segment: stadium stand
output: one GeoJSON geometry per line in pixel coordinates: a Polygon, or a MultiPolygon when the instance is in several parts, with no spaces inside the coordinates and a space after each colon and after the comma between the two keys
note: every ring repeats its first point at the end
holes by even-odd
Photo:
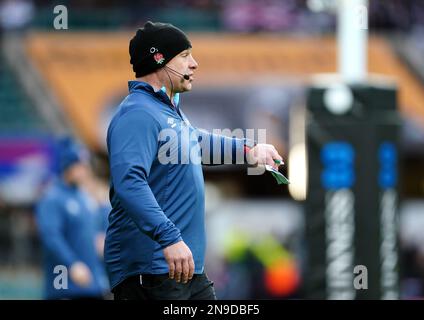
{"type": "MultiPolygon", "coordinates": [[[[98,123],[102,111],[110,99],[126,92],[125,82],[133,77],[129,66],[126,41],[131,37],[126,32],[106,33],[70,33],[65,39],[58,34],[37,33],[28,38],[26,47],[30,58],[44,79],[60,101],[60,106],[87,143],[95,149],[99,149],[99,137],[94,124],[98,123]],[[105,92],[111,95],[105,97],[105,92]]],[[[270,77],[271,83],[277,79],[293,77],[306,83],[312,74],[334,72],[336,68],[336,43],[333,37],[293,37],[250,35],[242,37],[225,33],[218,37],[202,33],[192,34],[195,56],[201,67],[196,77],[196,85],[201,86],[244,85],[255,83],[257,73],[270,77]]],[[[371,73],[376,73],[396,78],[400,89],[400,107],[403,115],[424,120],[424,111],[419,102],[424,100],[424,91],[420,81],[396,55],[389,41],[381,37],[375,36],[370,38],[369,64],[371,73]]]]}
{"type": "Polygon", "coordinates": [[[28,99],[23,91],[22,87],[17,80],[14,74],[8,65],[6,60],[3,54],[0,54],[0,104],[1,108],[0,127],[0,132],[13,132],[13,131],[22,133],[22,131],[40,130],[44,128],[45,124],[30,100],[28,99]]]}

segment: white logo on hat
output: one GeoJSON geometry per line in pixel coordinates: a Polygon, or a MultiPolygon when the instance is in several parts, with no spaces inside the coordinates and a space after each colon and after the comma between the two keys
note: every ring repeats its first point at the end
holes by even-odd
{"type": "Polygon", "coordinates": [[[158,50],[158,49],[154,47],[151,47],[150,49],[150,53],[152,53],[152,54],[159,51],[158,50]]]}

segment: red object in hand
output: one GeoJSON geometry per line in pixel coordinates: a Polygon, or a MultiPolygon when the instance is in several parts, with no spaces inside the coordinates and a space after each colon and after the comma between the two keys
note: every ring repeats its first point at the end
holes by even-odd
{"type": "Polygon", "coordinates": [[[251,148],[245,145],[244,148],[244,154],[247,154],[251,149],[251,148]]]}

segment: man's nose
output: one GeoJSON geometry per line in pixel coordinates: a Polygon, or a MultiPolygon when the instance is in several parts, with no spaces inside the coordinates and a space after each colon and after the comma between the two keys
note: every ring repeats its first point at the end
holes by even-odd
{"type": "Polygon", "coordinates": [[[198,68],[198,64],[194,58],[191,58],[190,66],[191,67],[189,68],[194,70],[198,68]]]}

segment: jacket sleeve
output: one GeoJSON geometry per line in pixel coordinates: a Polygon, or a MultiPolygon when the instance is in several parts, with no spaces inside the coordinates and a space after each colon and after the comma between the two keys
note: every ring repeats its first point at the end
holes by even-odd
{"type": "Polygon", "coordinates": [[[114,190],[122,206],[141,231],[164,247],[168,246],[181,240],[180,230],[169,220],[160,207],[147,181],[152,164],[158,154],[158,140],[160,129],[159,123],[148,113],[142,109],[137,109],[126,113],[119,118],[109,133],[109,152],[111,175],[114,190]]]}
{"type": "Polygon", "coordinates": [[[239,164],[246,164],[245,146],[249,143],[248,139],[243,139],[216,134],[214,134],[202,129],[197,129],[198,133],[200,148],[201,148],[202,164],[205,165],[239,164]]]}
{"type": "Polygon", "coordinates": [[[69,268],[72,264],[78,260],[75,254],[68,244],[64,236],[64,230],[65,218],[63,212],[58,203],[59,199],[55,199],[51,197],[47,197],[39,203],[36,209],[36,219],[39,236],[44,248],[52,255],[55,257],[58,262],[69,268]]]}

